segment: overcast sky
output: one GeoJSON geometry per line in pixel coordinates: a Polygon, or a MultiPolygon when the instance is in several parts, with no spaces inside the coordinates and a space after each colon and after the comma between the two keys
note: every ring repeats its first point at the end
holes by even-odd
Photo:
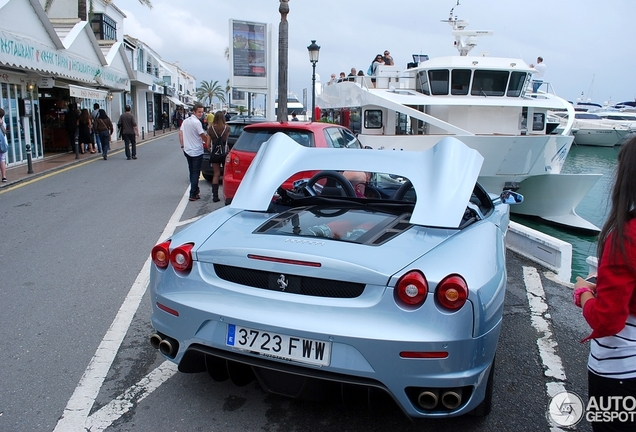
{"type": "MultiPolygon", "coordinates": [[[[470,55],[478,56],[486,52],[491,56],[518,58],[533,64],[538,56],[542,56],[547,67],[545,78],[562,98],[574,101],[583,94],[598,104],[610,100],[615,103],[636,98],[636,42],[633,31],[636,8],[636,0],[533,0],[529,1],[493,0],[461,0],[461,4],[455,7],[455,16],[470,22],[468,30],[493,30],[495,35],[481,38],[470,55]]],[[[348,72],[353,67],[366,71],[374,56],[386,49],[390,51],[397,65],[405,66],[411,59],[411,54],[427,54],[431,57],[456,55],[450,25],[440,21],[447,19],[457,0],[392,0],[383,2],[376,0],[359,1],[345,0],[289,0],[289,90],[302,99],[303,88],[311,92],[311,66],[306,48],[314,38],[321,49],[316,71],[325,83],[331,73],[348,72]]],[[[152,0],[153,9],[142,6],[135,0],[114,0],[126,14],[124,32],[147,43],[165,60],[175,62],[196,77],[197,81],[218,80],[224,87],[229,75],[229,64],[223,55],[229,45],[228,19],[252,21],[272,24],[272,42],[277,51],[279,18],[278,0],[189,0],[184,2],[169,0],[152,0]]]]}

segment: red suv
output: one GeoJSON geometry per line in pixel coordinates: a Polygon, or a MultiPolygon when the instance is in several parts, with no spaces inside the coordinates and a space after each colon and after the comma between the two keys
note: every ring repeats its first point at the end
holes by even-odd
{"type": "MultiPolygon", "coordinates": [[[[302,145],[307,147],[330,148],[362,148],[361,144],[350,130],[340,125],[317,122],[295,122],[269,122],[250,125],[245,127],[232,149],[227,155],[224,166],[223,191],[226,205],[230,204],[243,177],[261,145],[277,132],[284,133],[302,145]]],[[[282,187],[291,189],[293,181],[312,176],[315,172],[299,173],[286,181],[282,187]]]]}

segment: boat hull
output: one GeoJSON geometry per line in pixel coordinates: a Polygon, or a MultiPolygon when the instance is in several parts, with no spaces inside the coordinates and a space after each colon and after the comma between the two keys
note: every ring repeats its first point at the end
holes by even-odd
{"type": "Polygon", "coordinates": [[[548,174],[530,177],[523,181],[517,191],[524,196],[524,202],[511,207],[511,211],[516,214],[539,217],[544,220],[557,224],[595,233],[601,231],[598,227],[578,215],[575,210],[577,206],[602,175],[598,174],[565,174],[553,175],[548,174]]]}
{"type": "MultiPolygon", "coordinates": [[[[513,213],[530,216],[538,217],[549,222],[589,232],[599,232],[599,228],[576,214],[575,208],[599,179],[601,174],[559,174],[572,144],[572,136],[552,135],[528,135],[524,136],[455,136],[469,147],[478,151],[485,157],[479,176],[479,183],[490,193],[497,194],[515,184],[519,185],[518,192],[524,196],[524,203],[510,207],[513,213]]],[[[359,135],[362,144],[373,149],[388,151],[422,151],[432,147],[444,137],[423,135],[409,136],[371,136],[359,135]]]]}
{"type": "Polygon", "coordinates": [[[574,133],[574,140],[575,144],[589,146],[612,147],[621,143],[632,133],[630,130],[626,130],[611,128],[613,129],[592,129],[578,128],[574,133]]]}

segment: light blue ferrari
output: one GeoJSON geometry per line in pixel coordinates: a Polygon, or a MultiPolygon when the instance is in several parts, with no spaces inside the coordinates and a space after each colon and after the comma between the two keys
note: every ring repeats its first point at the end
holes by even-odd
{"type": "Polygon", "coordinates": [[[428,150],[416,152],[354,149],[305,148],[283,134],[276,134],[262,146],[242,181],[231,205],[208,215],[153,248],[150,281],[153,328],[150,344],[187,373],[208,371],[215,380],[229,379],[242,386],[256,379],[265,391],[295,397],[315,397],[320,393],[369,398],[378,392],[388,394],[409,417],[445,417],[469,414],[482,416],[490,413],[496,350],[502,322],[506,277],[504,238],[509,221],[509,203],[522,202],[522,196],[505,190],[500,196],[490,196],[476,183],[483,157],[454,138],[445,138],[428,150]],[[295,182],[293,191],[279,188],[292,174],[320,171],[311,178],[295,182]]]}

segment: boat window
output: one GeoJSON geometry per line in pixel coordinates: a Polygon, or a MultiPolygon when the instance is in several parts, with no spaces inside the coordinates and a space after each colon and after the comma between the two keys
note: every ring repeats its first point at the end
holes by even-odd
{"type": "Polygon", "coordinates": [[[428,70],[429,78],[431,89],[431,95],[448,95],[449,91],[449,70],[428,70]]]}
{"type": "Polygon", "coordinates": [[[506,87],[508,81],[509,71],[480,70],[476,70],[474,74],[471,95],[476,96],[504,96],[506,87]]]}
{"type": "Polygon", "coordinates": [[[519,97],[521,96],[527,74],[524,72],[512,72],[510,79],[510,82],[508,87],[507,96],[510,97],[519,97]]]}
{"type": "Polygon", "coordinates": [[[543,113],[534,113],[533,118],[533,131],[541,131],[544,129],[545,125],[545,114],[543,113]]]}
{"type": "Polygon", "coordinates": [[[576,113],[575,116],[576,119],[586,119],[601,120],[601,117],[595,114],[585,113],[576,113]]]}
{"type": "Polygon", "coordinates": [[[426,71],[420,71],[417,75],[417,82],[416,89],[420,92],[426,95],[430,95],[430,93],[428,81],[428,76],[426,71]]]}
{"type": "Polygon", "coordinates": [[[364,124],[366,129],[379,129],[383,127],[382,110],[365,110],[364,115],[364,124]]]}
{"type": "Polygon", "coordinates": [[[467,69],[456,69],[452,71],[452,81],[451,94],[454,95],[468,95],[471,75],[471,70],[467,69]]]}

